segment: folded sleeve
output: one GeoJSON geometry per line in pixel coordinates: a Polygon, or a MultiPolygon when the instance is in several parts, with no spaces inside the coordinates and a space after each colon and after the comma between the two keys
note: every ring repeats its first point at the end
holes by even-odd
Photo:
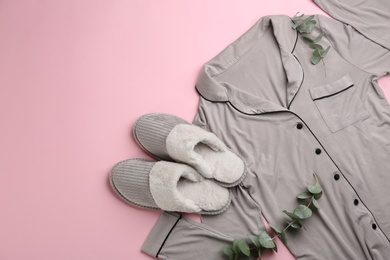
{"type": "Polygon", "coordinates": [[[316,4],[332,17],[346,24],[350,24],[351,25],[368,38],[377,43],[384,46],[389,49],[390,47],[390,0],[313,0],[316,4]]]}
{"type": "MultiPolygon", "coordinates": [[[[368,38],[368,37],[351,25],[320,15],[319,16],[320,26],[333,47],[343,58],[355,66],[367,72],[380,76],[390,75],[390,51],[388,47],[373,39],[368,38]]],[[[388,26],[390,33],[390,20],[388,26]]]]}

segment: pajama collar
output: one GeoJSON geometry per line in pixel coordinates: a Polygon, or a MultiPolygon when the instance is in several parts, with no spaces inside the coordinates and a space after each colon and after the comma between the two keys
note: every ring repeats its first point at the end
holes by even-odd
{"type": "MultiPolygon", "coordinates": [[[[245,33],[227,48],[203,66],[197,82],[196,87],[201,96],[207,100],[214,102],[228,102],[238,110],[246,114],[258,114],[267,112],[284,111],[288,110],[304,79],[304,72],[299,60],[295,55],[294,52],[298,37],[297,31],[292,28],[293,23],[290,17],[281,15],[275,16],[267,16],[260,19],[245,33]],[[268,30],[272,30],[274,36],[280,51],[280,57],[282,61],[285,75],[287,79],[286,92],[287,90],[287,98],[286,103],[289,107],[283,107],[270,101],[243,91],[229,83],[225,82],[218,82],[214,77],[222,73],[237,62],[242,56],[252,48],[254,44],[262,38],[268,30]]],[[[268,86],[259,86],[263,88],[268,86]]]]}

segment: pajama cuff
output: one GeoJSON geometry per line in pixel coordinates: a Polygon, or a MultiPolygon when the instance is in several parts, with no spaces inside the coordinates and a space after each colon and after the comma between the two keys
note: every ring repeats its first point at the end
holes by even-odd
{"type": "Polygon", "coordinates": [[[142,247],[141,251],[144,253],[156,258],[158,257],[158,255],[172,231],[182,217],[182,215],[175,213],[170,213],[164,212],[159,218],[149,234],[142,247]]]}

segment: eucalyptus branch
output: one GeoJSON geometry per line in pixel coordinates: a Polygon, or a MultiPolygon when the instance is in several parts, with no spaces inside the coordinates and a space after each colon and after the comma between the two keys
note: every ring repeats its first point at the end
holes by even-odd
{"type": "Polygon", "coordinates": [[[324,34],[320,28],[316,26],[317,21],[313,20],[314,15],[312,15],[304,19],[303,20],[304,14],[298,16],[298,12],[292,19],[293,23],[292,28],[304,36],[302,37],[309,42],[309,47],[313,50],[313,54],[311,58],[311,64],[315,65],[322,61],[324,68],[324,73],[326,78],[326,68],[325,64],[324,59],[330,49],[330,45],[326,49],[319,43],[322,38],[324,34]],[[312,33],[315,28],[320,32],[317,36],[313,36],[312,33]]]}
{"type": "Polygon", "coordinates": [[[296,199],[307,201],[306,205],[301,204],[296,207],[293,212],[291,212],[284,210],[283,213],[287,215],[290,219],[287,225],[281,230],[271,224],[269,224],[271,228],[275,233],[276,235],[272,237],[265,231],[263,231],[258,235],[249,234],[250,243],[243,239],[235,239],[232,245],[225,245],[223,249],[224,253],[229,257],[229,260],[235,260],[242,254],[248,257],[255,254],[260,260],[264,251],[271,249],[277,253],[277,246],[275,242],[276,237],[279,237],[284,244],[287,244],[286,231],[290,228],[299,229],[304,227],[302,221],[312,216],[313,211],[310,207],[312,206],[316,209],[321,209],[317,201],[317,200],[321,198],[323,191],[318,181],[317,175],[313,173],[315,180],[315,184],[313,185],[309,184],[306,191],[298,195],[296,199]]]}

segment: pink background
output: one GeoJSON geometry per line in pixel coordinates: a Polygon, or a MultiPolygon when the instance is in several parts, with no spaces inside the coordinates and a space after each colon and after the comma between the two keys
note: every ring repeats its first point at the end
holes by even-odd
{"type": "MultiPolygon", "coordinates": [[[[263,15],[276,14],[294,15],[298,11],[306,14],[323,12],[309,0],[238,1],[228,0],[209,1],[93,0],[22,1],[4,0],[0,2],[0,118],[1,122],[0,149],[0,260],[50,259],[116,259],[152,259],[139,251],[142,244],[161,212],[144,210],[127,205],[115,196],[108,183],[108,175],[111,168],[117,161],[134,157],[148,158],[136,144],[131,135],[131,128],[137,117],[150,112],[167,112],[192,121],[196,111],[199,98],[194,87],[201,66],[247,30],[263,15]]],[[[293,259],[286,249],[281,247],[280,253],[269,255],[266,259],[293,259]]],[[[388,97],[390,97],[390,79],[380,81],[388,97]]]]}

